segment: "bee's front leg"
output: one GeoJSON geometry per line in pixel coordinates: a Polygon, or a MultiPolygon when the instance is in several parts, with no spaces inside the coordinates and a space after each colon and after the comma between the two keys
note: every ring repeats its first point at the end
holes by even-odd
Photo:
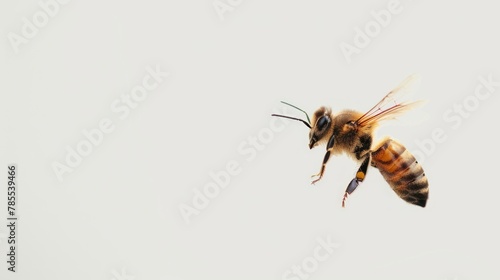
{"type": "Polygon", "coordinates": [[[359,183],[363,181],[365,177],[367,172],[368,166],[371,160],[371,155],[372,154],[368,153],[365,158],[358,170],[355,177],[349,184],[345,192],[342,202],[342,207],[345,207],[345,202],[350,194],[358,187],[359,183]]]}
{"type": "Polygon", "coordinates": [[[319,181],[322,177],[327,163],[329,159],[331,151],[332,151],[334,144],[334,136],[333,133],[329,140],[326,149],[327,151],[324,157],[322,165],[319,173],[311,176],[312,178],[317,177],[319,177],[318,178],[312,181],[311,184],[314,184],[319,181]]]}

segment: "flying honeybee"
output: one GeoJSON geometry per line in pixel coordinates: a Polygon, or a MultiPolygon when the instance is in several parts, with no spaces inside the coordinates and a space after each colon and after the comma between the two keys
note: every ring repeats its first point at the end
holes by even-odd
{"type": "Polygon", "coordinates": [[[425,208],[429,193],[428,182],[422,167],[408,150],[396,140],[386,137],[376,145],[372,145],[374,131],[380,121],[393,118],[418,104],[420,102],[402,103],[398,101],[416,79],[413,74],[397,87],[391,91],[376,105],[364,114],[353,110],[346,110],[333,114],[330,108],[320,107],[314,114],[311,121],[305,111],[285,102],[281,102],[305,113],[308,121],[288,116],[275,114],[271,116],[281,117],[303,122],[310,129],[309,136],[309,149],[326,143],[326,152],[319,173],[311,177],[317,177],[311,184],[318,182],[323,176],[326,165],[331,155],[345,153],[351,156],[361,164],[354,178],[348,185],[342,201],[343,208],[347,198],[365,178],[369,164],[378,169],[387,182],[399,197],[408,202],[425,208]]]}

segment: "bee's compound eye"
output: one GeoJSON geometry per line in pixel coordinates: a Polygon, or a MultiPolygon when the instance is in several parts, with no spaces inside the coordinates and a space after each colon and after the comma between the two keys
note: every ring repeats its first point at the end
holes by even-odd
{"type": "Polygon", "coordinates": [[[319,130],[324,130],[327,126],[330,121],[328,117],[326,116],[322,116],[317,122],[317,126],[319,130]]]}

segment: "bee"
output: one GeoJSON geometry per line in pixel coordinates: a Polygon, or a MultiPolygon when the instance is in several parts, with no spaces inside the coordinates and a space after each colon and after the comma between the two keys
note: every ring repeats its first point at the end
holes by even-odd
{"type": "Polygon", "coordinates": [[[319,173],[312,176],[312,184],[316,183],[323,177],[325,169],[331,155],[336,155],[344,153],[350,156],[360,164],[355,176],[348,185],[342,200],[342,207],[345,207],[346,200],[358,186],[365,179],[369,165],[378,169],[388,184],[398,196],[407,202],[422,207],[426,206],[429,191],[427,178],[422,167],[411,153],[399,142],[389,137],[385,137],[377,145],[372,145],[374,132],[381,121],[394,118],[419,104],[419,101],[402,103],[398,101],[416,79],[416,75],[412,75],[391,91],[379,102],[366,113],[362,113],[352,110],[344,110],[334,114],[330,108],[323,106],[315,111],[311,120],[305,111],[291,104],[281,101],[283,103],[300,111],[306,115],[307,121],[302,119],[284,115],[272,114],[272,116],[286,118],[303,122],[309,129],[309,149],[326,144],[326,152],[319,173]]]}

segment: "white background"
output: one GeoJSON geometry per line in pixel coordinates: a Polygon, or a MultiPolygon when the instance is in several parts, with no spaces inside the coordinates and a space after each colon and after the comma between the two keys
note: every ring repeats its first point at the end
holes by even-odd
{"type": "MultiPolygon", "coordinates": [[[[22,37],[23,16],[33,23],[33,15],[43,10],[36,1],[3,1],[0,7],[0,55],[0,178],[0,224],[6,224],[7,164],[18,164],[18,252],[17,274],[6,271],[7,227],[0,226],[0,279],[282,279],[287,270],[314,256],[318,238],[329,238],[340,246],[308,276],[312,279],[497,279],[500,246],[498,220],[499,207],[497,130],[500,87],[483,100],[473,103],[480,76],[500,81],[500,51],[498,7],[490,0],[466,4],[455,1],[400,1],[400,10],[349,63],[339,46],[343,42],[354,46],[355,28],[363,29],[374,19],[370,12],[386,9],[389,1],[338,2],[328,1],[232,1],[232,10],[219,15],[210,1],[144,1],[133,3],[121,1],[71,1],[63,6],[26,42],[14,47],[9,38],[12,32],[22,37]],[[325,148],[308,149],[307,129],[300,123],[288,122],[281,131],[275,131],[259,151],[252,147],[248,139],[270,131],[271,113],[283,110],[282,99],[313,113],[321,105],[331,106],[334,112],[346,108],[367,110],[412,72],[420,74],[422,81],[413,98],[427,100],[427,104],[408,114],[425,117],[416,122],[388,122],[377,134],[394,136],[412,151],[423,153],[418,143],[427,143],[428,153],[421,161],[430,182],[430,197],[426,209],[411,205],[398,198],[376,170],[371,168],[365,181],[351,197],[345,210],[340,205],[343,192],[357,169],[356,163],[344,156],[331,158],[323,180],[311,187],[309,176],[319,170],[325,148]],[[53,169],[54,161],[64,164],[68,146],[73,149],[85,139],[81,131],[96,129],[103,118],[109,118],[115,127],[60,183],[53,169]],[[230,161],[238,162],[241,173],[230,177],[230,183],[187,223],[179,210],[180,205],[193,205],[194,192],[212,181],[209,173],[222,171],[230,161]],[[122,120],[109,106],[142,82],[150,66],[171,74],[122,120]],[[443,114],[466,100],[471,111],[464,117],[447,112],[461,123],[444,119],[443,114]],[[436,128],[444,133],[441,143],[428,144],[436,128]],[[237,148],[255,149],[254,159],[237,148]]],[[[303,116],[287,107],[289,115],[303,116]]]]}

